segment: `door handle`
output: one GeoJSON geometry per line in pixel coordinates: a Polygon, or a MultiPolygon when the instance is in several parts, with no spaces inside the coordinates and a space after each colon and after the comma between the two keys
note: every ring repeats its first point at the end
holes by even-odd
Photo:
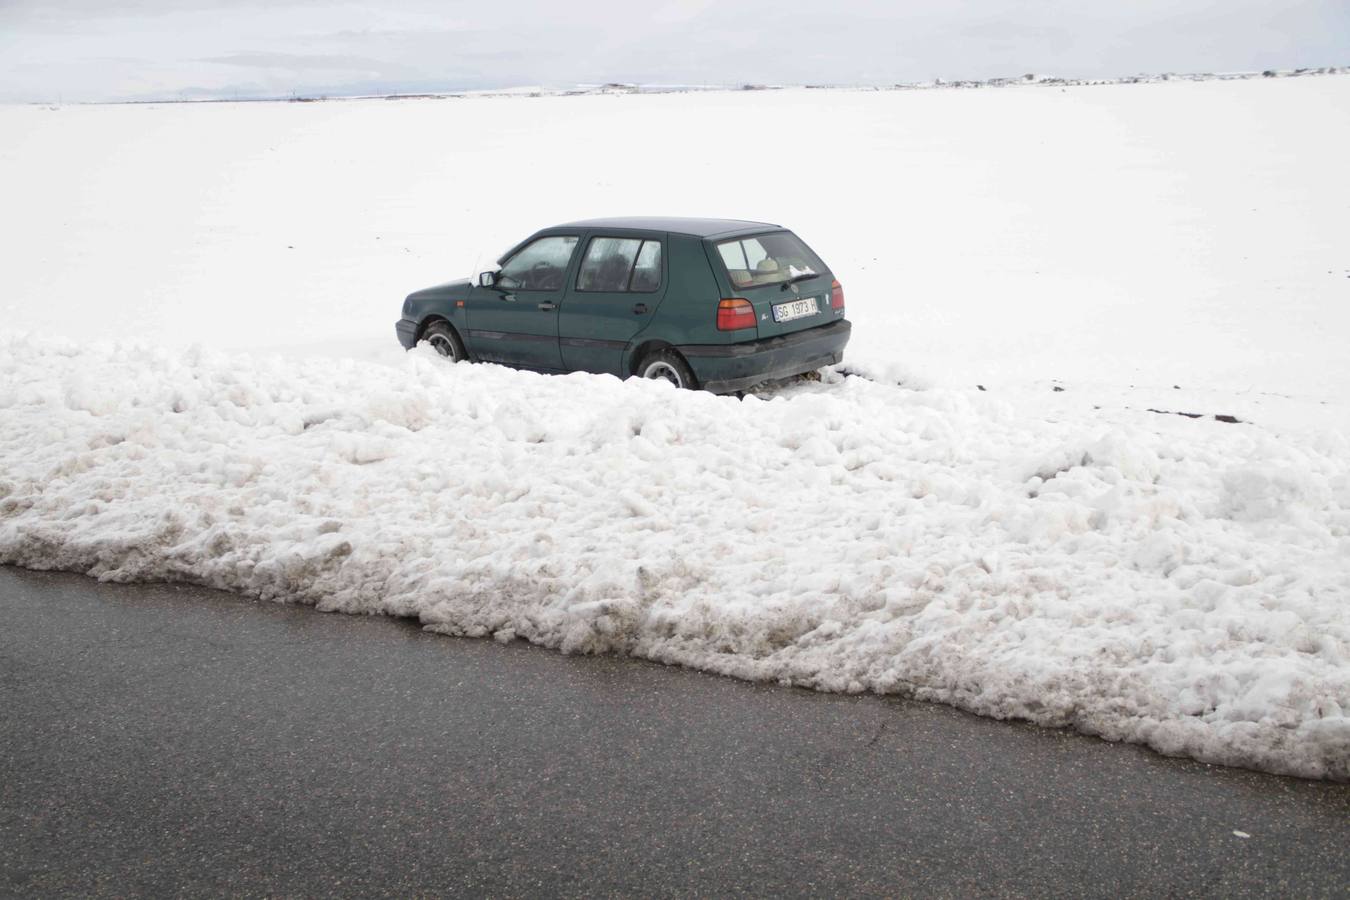
{"type": "Polygon", "coordinates": [[[634,314],[639,315],[647,313],[648,309],[647,305],[641,302],[634,304],[632,310],[634,314]]]}
{"type": "Polygon", "coordinates": [[[508,293],[503,293],[500,299],[507,302],[515,302],[517,298],[513,295],[508,293]]]}
{"type": "Polygon", "coordinates": [[[546,301],[538,303],[538,309],[545,311],[550,311],[556,309],[557,305],[550,301],[546,301]]]}

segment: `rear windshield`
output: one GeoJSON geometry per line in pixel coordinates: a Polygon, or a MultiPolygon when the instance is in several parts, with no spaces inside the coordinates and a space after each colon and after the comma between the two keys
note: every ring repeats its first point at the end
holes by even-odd
{"type": "Polygon", "coordinates": [[[717,247],[733,285],[739,288],[778,284],[805,276],[826,274],[826,268],[817,256],[798,238],[790,232],[776,232],[717,242],[717,247]]]}

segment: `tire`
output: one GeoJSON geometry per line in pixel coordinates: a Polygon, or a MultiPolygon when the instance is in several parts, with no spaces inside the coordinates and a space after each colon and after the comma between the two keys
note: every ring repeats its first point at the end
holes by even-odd
{"type": "Polygon", "coordinates": [[[447,323],[443,321],[435,321],[425,328],[418,342],[429,344],[442,356],[454,362],[467,361],[467,354],[461,340],[453,328],[447,323]]]}
{"type": "Polygon", "coordinates": [[[647,354],[638,365],[636,373],[638,377],[657,380],[666,380],[678,388],[694,390],[698,388],[697,380],[683,358],[672,349],[660,349],[647,354]]]}

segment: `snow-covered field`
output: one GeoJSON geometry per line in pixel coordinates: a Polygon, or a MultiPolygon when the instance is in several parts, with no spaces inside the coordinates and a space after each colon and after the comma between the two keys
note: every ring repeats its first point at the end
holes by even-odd
{"type": "Polygon", "coordinates": [[[329,609],[417,616],[437,631],[526,639],[572,651],[621,651],[733,675],[838,690],[894,691],[1147,744],[1165,752],[1316,777],[1350,778],[1350,192],[1341,155],[1350,142],[1350,76],[959,92],[802,91],[332,103],[0,109],[0,333],[0,561],[128,580],[178,578],[329,609]],[[473,272],[534,227],[589,215],[645,213],[736,216],[788,223],[816,248],[843,280],[856,333],[843,374],[738,400],[584,375],[551,378],[400,353],[391,326],[406,291],[473,272]],[[1205,413],[1195,420],[1148,409],[1205,413]]]}

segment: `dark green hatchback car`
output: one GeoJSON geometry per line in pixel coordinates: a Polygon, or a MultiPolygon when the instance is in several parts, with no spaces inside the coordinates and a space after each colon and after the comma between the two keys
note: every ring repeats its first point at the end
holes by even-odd
{"type": "Polygon", "coordinates": [[[841,286],[817,255],[789,230],[770,224],[735,220],[680,218],[612,218],[576,222],[543,229],[503,255],[497,270],[480,274],[477,285],[463,280],[417,291],[406,298],[396,329],[400,343],[408,349],[423,340],[451,359],[494,362],[542,372],[588,372],[667,379],[677,386],[728,392],[840,362],[850,335],[841,286]]]}

